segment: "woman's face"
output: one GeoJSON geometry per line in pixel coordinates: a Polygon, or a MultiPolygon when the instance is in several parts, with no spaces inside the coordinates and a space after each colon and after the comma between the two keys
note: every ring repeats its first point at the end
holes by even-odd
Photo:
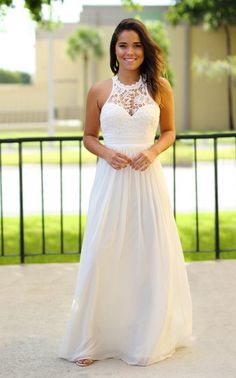
{"type": "Polygon", "coordinates": [[[131,71],[138,70],[139,72],[140,67],[144,60],[144,50],[138,34],[132,30],[125,30],[119,34],[116,44],[115,49],[116,56],[119,63],[119,70],[126,70],[131,71]]]}

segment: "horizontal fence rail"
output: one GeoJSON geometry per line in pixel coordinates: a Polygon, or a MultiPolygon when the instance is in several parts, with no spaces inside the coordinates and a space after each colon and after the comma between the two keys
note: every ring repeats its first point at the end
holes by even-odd
{"type": "MultiPolygon", "coordinates": [[[[0,257],[7,259],[18,256],[21,263],[25,263],[26,258],[38,256],[67,255],[79,255],[81,248],[87,209],[85,204],[85,196],[87,203],[94,176],[96,159],[83,148],[82,137],[63,136],[65,137],[41,137],[0,139],[0,257]]],[[[183,248],[185,253],[213,253],[216,259],[221,258],[222,254],[236,252],[235,233],[236,193],[236,175],[236,131],[227,133],[178,134],[174,145],[162,154],[164,170],[171,185],[173,211],[178,227],[187,226],[193,242],[188,243],[188,237],[184,242],[183,248]],[[206,233],[205,226],[206,218],[212,222],[209,238],[212,242],[205,241],[206,233]],[[225,230],[232,235],[232,246],[225,246],[224,236],[225,230]],[[220,217],[226,214],[226,219],[220,217]],[[224,207],[223,212],[221,207],[222,203],[224,207]]]]}

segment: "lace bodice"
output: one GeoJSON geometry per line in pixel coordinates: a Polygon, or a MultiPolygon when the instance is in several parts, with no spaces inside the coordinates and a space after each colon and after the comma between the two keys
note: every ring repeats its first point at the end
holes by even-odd
{"type": "Polygon", "coordinates": [[[113,84],[111,94],[103,106],[100,119],[101,123],[101,128],[103,132],[105,143],[152,143],[154,139],[157,129],[159,123],[160,109],[157,103],[153,99],[148,92],[146,83],[143,81],[142,76],[135,84],[128,85],[121,83],[117,75],[112,78],[113,84]]]}
{"type": "Polygon", "coordinates": [[[131,116],[140,108],[144,106],[153,102],[153,99],[149,96],[147,92],[147,88],[145,84],[142,80],[141,75],[139,81],[135,83],[130,85],[126,85],[120,82],[117,75],[113,79],[113,90],[111,95],[109,99],[108,98],[108,103],[113,103],[118,105],[125,109],[131,116]]]}

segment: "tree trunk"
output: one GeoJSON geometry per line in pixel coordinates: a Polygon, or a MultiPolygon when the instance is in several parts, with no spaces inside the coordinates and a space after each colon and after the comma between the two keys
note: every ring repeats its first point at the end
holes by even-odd
{"type": "MultiPolygon", "coordinates": [[[[229,128],[230,130],[234,130],[233,113],[233,105],[232,86],[232,75],[230,74],[229,73],[227,77],[227,81],[228,107],[228,116],[229,128]]],[[[227,56],[230,56],[231,54],[231,43],[229,26],[228,25],[224,25],[225,34],[226,38],[226,52],[227,56]]]]}

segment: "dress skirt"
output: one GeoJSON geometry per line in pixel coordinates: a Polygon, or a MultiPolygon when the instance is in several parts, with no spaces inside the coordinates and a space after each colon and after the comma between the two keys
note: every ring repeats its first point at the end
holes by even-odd
{"type": "MultiPolygon", "coordinates": [[[[109,358],[121,359],[129,364],[146,366],[171,356],[177,348],[191,345],[192,323],[192,307],[190,289],[181,245],[168,195],[165,179],[158,157],[146,171],[136,171],[129,166],[120,170],[113,169],[104,159],[100,158],[97,165],[95,178],[91,194],[75,292],[70,315],[64,336],[60,346],[59,357],[72,361],[83,358],[91,358],[97,360],[109,358]]],[[[146,144],[115,144],[109,146],[132,157],[149,146],[146,144]]]]}

